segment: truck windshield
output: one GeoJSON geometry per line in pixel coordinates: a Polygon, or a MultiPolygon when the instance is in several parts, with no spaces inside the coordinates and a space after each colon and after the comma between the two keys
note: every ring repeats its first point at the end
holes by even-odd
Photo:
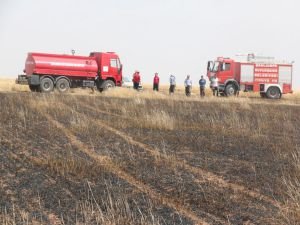
{"type": "Polygon", "coordinates": [[[119,58],[118,59],[118,73],[120,74],[122,70],[122,65],[119,58]]]}
{"type": "Polygon", "coordinates": [[[219,67],[220,63],[217,61],[215,61],[214,64],[212,72],[218,72],[219,71],[219,67]]]}
{"type": "Polygon", "coordinates": [[[214,63],[212,62],[214,61],[209,61],[207,65],[207,70],[211,72],[212,72],[214,63]]]}

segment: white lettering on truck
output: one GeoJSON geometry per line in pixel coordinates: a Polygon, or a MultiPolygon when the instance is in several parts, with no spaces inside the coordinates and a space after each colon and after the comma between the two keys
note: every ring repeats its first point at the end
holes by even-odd
{"type": "Polygon", "coordinates": [[[52,66],[60,66],[75,67],[85,67],[85,64],[72,63],[64,62],[56,62],[40,61],[36,61],[36,64],[50,64],[52,66]]]}
{"type": "Polygon", "coordinates": [[[85,67],[85,64],[80,64],[72,63],[58,62],[50,62],[50,65],[55,66],[62,66],[77,67],[85,67]]]}

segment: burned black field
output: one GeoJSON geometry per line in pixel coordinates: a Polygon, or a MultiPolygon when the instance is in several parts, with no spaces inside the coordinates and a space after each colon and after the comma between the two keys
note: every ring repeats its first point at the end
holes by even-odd
{"type": "Polygon", "coordinates": [[[47,95],[35,93],[0,93],[0,224],[7,224],[258,224],[298,224],[299,214],[299,182],[299,165],[300,107],[297,101],[271,101],[253,98],[237,99],[194,99],[162,97],[148,97],[144,95],[129,98],[104,95],[87,96],[81,95],[47,95]]]}

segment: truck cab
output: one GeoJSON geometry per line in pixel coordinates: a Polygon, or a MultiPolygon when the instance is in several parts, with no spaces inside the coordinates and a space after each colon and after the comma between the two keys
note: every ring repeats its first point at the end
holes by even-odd
{"type": "Polygon", "coordinates": [[[234,60],[228,58],[218,57],[217,60],[213,61],[209,61],[207,67],[207,75],[211,82],[212,83],[217,83],[218,88],[219,92],[224,94],[228,96],[234,95],[238,92],[239,88],[239,84],[238,81],[239,79],[238,74],[239,76],[237,64],[234,60]]]}
{"type": "Polygon", "coordinates": [[[100,52],[92,52],[91,54],[90,52],[90,57],[94,57],[96,60],[98,67],[98,74],[100,82],[102,87],[104,83],[110,83],[105,81],[111,81],[117,86],[121,86],[122,84],[122,65],[120,61],[119,57],[116,53],[112,52],[108,52],[104,53],[100,52]]]}

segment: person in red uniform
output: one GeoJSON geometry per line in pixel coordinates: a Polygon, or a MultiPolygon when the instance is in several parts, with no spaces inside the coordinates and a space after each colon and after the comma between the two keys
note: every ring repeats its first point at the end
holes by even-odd
{"type": "Polygon", "coordinates": [[[135,73],[133,75],[133,79],[132,80],[134,89],[137,90],[138,90],[140,82],[140,72],[139,71],[135,71],[135,73]]]}
{"type": "Polygon", "coordinates": [[[153,90],[155,91],[159,91],[159,78],[158,73],[155,73],[155,75],[153,81],[153,90]]]}

